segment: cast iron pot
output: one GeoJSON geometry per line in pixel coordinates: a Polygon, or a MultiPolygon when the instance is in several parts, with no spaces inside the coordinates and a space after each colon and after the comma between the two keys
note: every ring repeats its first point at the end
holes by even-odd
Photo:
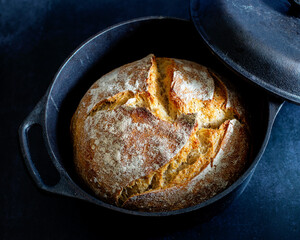
{"type": "Polygon", "coordinates": [[[84,200],[105,208],[132,215],[147,216],[170,216],[195,213],[203,219],[208,219],[227,207],[235,198],[241,194],[248,183],[266,147],[274,120],[284,101],[278,100],[246,81],[235,75],[209,52],[191,22],[185,20],[162,17],[149,17],[129,21],[109,28],[95,35],[80,46],[66,61],[61,67],[44,96],[25,120],[20,127],[19,132],[21,147],[25,162],[31,176],[39,188],[49,192],[84,200]],[[251,162],[245,171],[235,183],[221,193],[201,204],[188,208],[166,212],[143,212],[124,209],[106,203],[98,199],[79,179],[73,167],[72,147],[70,143],[69,127],[71,118],[84,94],[93,83],[104,74],[117,67],[144,57],[152,52],[157,56],[161,56],[185,59],[194,61],[212,68],[226,76],[237,85],[248,105],[252,125],[253,147],[253,156],[251,162]],[[36,124],[42,126],[44,140],[49,156],[59,175],[59,180],[53,185],[46,184],[36,167],[30,152],[28,134],[29,129],[36,124]]]}

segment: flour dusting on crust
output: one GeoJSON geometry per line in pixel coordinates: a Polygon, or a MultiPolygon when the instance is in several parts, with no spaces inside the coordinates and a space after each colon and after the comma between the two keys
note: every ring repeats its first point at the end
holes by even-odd
{"type": "Polygon", "coordinates": [[[148,87],[147,78],[148,80],[151,71],[150,70],[153,64],[154,55],[151,54],[146,57],[142,59],[126,65],[116,69],[105,75],[95,82],[92,87],[88,93],[90,97],[89,103],[87,107],[87,112],[91,111],[95,105],[103,100],[113,96],[121,92],[127,91],[131,91],[135,93],[138,91],[147,91],[148,87]]]}
{"type": "Polygon", "coordinates": [[[214,90],[214,81],[206,67],[200,65],[189,61],[174,59],[175,65],[173,75],[173,85],[171,86],[176,94],[183,102],[187,104],[194,99],[203,100],[203,101],[207,100],[211,100],[213,98],[214,90]]]}
{"type": "Polygon", "coordinates": [[[112,111],[99,111],[92,116],[87,117],[85,121],[84,130],[89,140],[93,140],[92,146],[95,150],[95,154],[93,160],[96,164],[95,169],[98,169],[97,176],[99,182],[106,182],[107,188],[115,194],[132,181],[144,176],[150,172],[156,170],[161,167],[174,157],[178,152],[187,142],[196,123],[194,116],[189,124],[181,117],[176,125],[156,118],[151,112],[144,108],[138,108],[122,106],[112,111]]]}

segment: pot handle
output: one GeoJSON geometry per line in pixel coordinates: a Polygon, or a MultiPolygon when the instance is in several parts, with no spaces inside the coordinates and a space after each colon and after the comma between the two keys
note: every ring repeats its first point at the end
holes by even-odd
{"type": "Polygon", "coordinates": [[[277,98],[273,96],[271,97],[269,97],[269,121],[270,119],[269,123],[271,126],[272,127],[277,116],[277,115],[285,102],[284,100],[277,98]]]}
{"type": "Polygon", "coordinates": [[[79,190],[75,191],[75,187],[73,182],[68,175],[59,169],[57,161],[52,161],[55,168],[59,175],[59,181],[54,185],[49,185],[45,184],[43,180],[32,159],[30,151],[28,137],[28,133],[31,127],[35,125],[40,125],[43,129],[43,121],[45,105],[46,100],[46,96],[44,96],[29,115],[24,121],[21,125],[19,129],[19,137],[21,146],[21,150],[25,161],[25,164],[32,178],[39,188],[49,192],[72,197],[81,198],[81,194],[78,193],[79,190]]]}

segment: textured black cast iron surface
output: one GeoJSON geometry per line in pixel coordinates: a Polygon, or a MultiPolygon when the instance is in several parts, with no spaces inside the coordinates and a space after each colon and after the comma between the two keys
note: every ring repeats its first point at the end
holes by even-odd
{"type": "MultiPolygon", "coordinates": [[[[300,234],[300,186],[298,181],[300,173],[299,156],[300,152],[299,133],[300,110],[298,106],[288,103],[284,105],[275,123],[269,144],[245,192],[232,206],[210,221],[203,224],[183,222],[181,227],[175,227],[164,222],[166,228],[159,227],[155,230],[152,225],[130,225],[130,219],[113,219],[114,215],[109,211],[81,201],[50,194],[38,190],[26,171],[18,146],[17,130],[20,124],[43,95],[62,62],[82,41],[104,28],[121,21],[137,17],[152,15],[162,15],[189,18],[189,1],[183,1],[96,1],[39,1],[35,0],[23,1],[12,0],[0,2],[0,40],[1,112],[1,142],[2,158],[0,172],[0,239],[88,239],[126,236],[135,238],[170,239],[221,239],[227,238],[236,239],[270,238],[276,239],[298,239],[300,234]]],[[[48,159],[38,130],[31,146],[38,146],[35,154],[37,159],[41,161],[44,173],[48,173],[51,166],[47,166],[48,159]]],[[[55,182],[56,178],[48,180],[55,182]]]]}
{"type": "Polygon", "coordinates": [[[298,7],[292,7],[288,0],[241,0],[237,1],[229,0],[191,0],[191,15],[197,28],[207,43],[211,48],[226,64],[230,65],[233,69],[260,86],[277,95],[294,102],[300,104],[300,18],[298,7]]]}

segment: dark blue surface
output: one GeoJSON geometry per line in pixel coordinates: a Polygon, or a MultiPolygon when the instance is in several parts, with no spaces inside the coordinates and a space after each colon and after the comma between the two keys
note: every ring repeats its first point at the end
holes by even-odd
{"type": "MultiPolygon", "coordinates": [[[[130,219],[121,222],[117,219],[112,219],[110,212],[81,201],[48,194],[37,189],[25,168],[18,146],[17,130],[20,124],[43,95],[59,67],[67,56],[84,40],[99,31],[113,24],[138,17],[154,15],[160,15],[184,18],[189,18],[189,1],[160,1],[156,0],[140,1],[136,0],[126,1],[74,1],[68,0],[46,1],[30,0],[24,1],[14,0],[4,1],[0,2],[0,32],[1,126],[1,146],[2,154],[0,172],[0,239],[104,239],[108,237],[133,237],[159,239],[278,239],[300,239],[300,107],[290,103],[285,103],[276,119],[268,146],[245,192],[225,211],[207,223],[187,222],[176,228],[165,221],[165,230],[160,227],[156,231],[150,224],[138,229],[130,223],[130,219]]],[[[40,148],[44,147],[41,142],[37,142],[40,148]]],[[[41,161],[47,161],[44,157],[41,161]]]]}

